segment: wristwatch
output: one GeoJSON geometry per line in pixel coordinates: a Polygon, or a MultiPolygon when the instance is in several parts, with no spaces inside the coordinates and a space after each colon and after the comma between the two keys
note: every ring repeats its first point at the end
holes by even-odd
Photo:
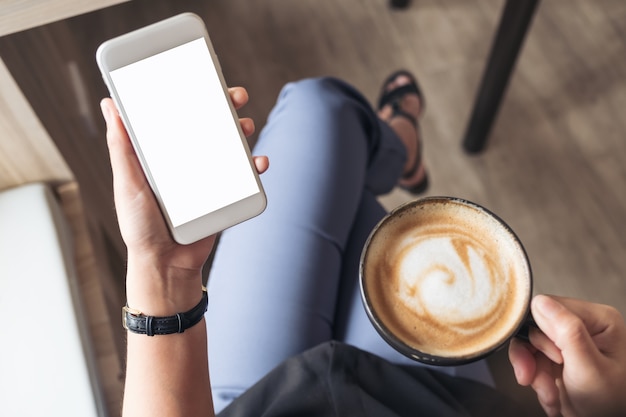
{"type": "Polygon", "coordinates": [[[203,286],[202,299],[195,307],[184,313],[177,313],[173,316],[161,317],[147,316],[137,310],[132,309],[127,306],[122,307],[122,323],[124,328],[131,332],[139,334],[145,334],[149,336],[182,333],[189,328],[200,322],[206,311],[208,306],[208,297],[206,289],[203,286]]]}

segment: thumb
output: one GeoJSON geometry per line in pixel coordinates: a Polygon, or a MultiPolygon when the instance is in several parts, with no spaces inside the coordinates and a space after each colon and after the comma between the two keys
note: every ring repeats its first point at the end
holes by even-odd
{"type": "Polygon", "coordinates": [[[107,132],[106,136],[112,164],[122,167],[126,164],[128,160],[134,160],[135,156],[126,131],[121,120],[118,115],[117,110],[112,100],[108,98],[101,100],[101,108],[106,124],[107,132]]]}
{"type": "Polygon", "coordinates": [[[543,295],[538,295],[533,299],[531,307],[533,315],[538,326],[541,330],[556,346],[561,352],[565,364],[576,366],[595,366],[599,360],[601,355],[590,334],[585,324],[585,318],[575,313],[554,298],[543,295]]]}
{"type": "Polygon", "coordinates": [[[145,188],[147,184],[138,159],[133,148],[125,128],[119,116],[114,103],[109,97],[101,101],[101,108],[106,123],[107,131],[106,135],[113,175],[114,187],[116,194],[120,192],[128,193],[131,197],[141,190],[145,188]]]}

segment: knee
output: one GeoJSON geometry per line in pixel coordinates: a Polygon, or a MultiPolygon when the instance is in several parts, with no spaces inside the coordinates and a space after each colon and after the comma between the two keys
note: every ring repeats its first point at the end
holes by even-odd
{"type": "Polygon", "coordinates": [[[319,95],[330,94],[334,95],[339,93],[344,82],[338,79],[331,77],[318,77],[314,78],[307,78],[296,81],[290,82],[284,86],[283,91],[290,95],[309,95],[314,96],[319,95]]]}
{"type": "Polygon", "coordinates": [[[360,93],[351,86],[343,81],[332,77],[321,77],[317,78],[309,78],[287,84],[283,89],[280,96],[280,101],[288,101],[290,106],[302,104],[302,107],[311,109],[315,107],[324,109],[333,112],[350,107],[368,105],[360,93]]]}

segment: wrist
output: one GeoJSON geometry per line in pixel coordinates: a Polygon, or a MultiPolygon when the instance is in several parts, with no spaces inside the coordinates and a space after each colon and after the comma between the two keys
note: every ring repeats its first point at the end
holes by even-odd
{"type": "Polygon", "coordinates": [[[167,335],[175,333],[182,333],[199,323],[203,318],[204,314],[207,310],[208,302],[208,296],[205,289],[203,289],[201,300],[198,304],[188,311],[177,313],[173,315],[160,317],[151,316],[127,307],[123,307],[123,327],[130,332],[138,334],[144,334],[148,336],[163,335],[167,335]]]}
{"type": "Polygon", "coordinates": [[[147,262],[135,260],[129,256],[127,272],[126,287],[127,305],[131,308],[142,312],[147,315],[165,316],[188,310],[197,304],[202,296],[202,281],[201,270],[192,270],[162,265],[157,262],[147,262]]]}

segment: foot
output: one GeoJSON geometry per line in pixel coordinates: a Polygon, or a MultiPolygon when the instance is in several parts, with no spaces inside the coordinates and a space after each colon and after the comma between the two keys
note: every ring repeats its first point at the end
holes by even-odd
{"type": "MultiPolygon", "coordinates": [[[[399,137],[407,149],[407,160],[403,168],[403,175],[398,184],[403,188],[410,190],[418,188],[421,192],[421,186],[426,180],[426,169],[422,162],[421,147],[421,135],[418,121],[422,114],[424,108],[422,99],[418,92],[411,91],[399,96],[394,100],[389,101],[379,108],[378,116],[390,126],[399,137]]],[[[415,83],[414,79],[408,73],[400,72],[392,78],[383,86],[383,94],[391,92],[405,86],[415,83]]]]}

